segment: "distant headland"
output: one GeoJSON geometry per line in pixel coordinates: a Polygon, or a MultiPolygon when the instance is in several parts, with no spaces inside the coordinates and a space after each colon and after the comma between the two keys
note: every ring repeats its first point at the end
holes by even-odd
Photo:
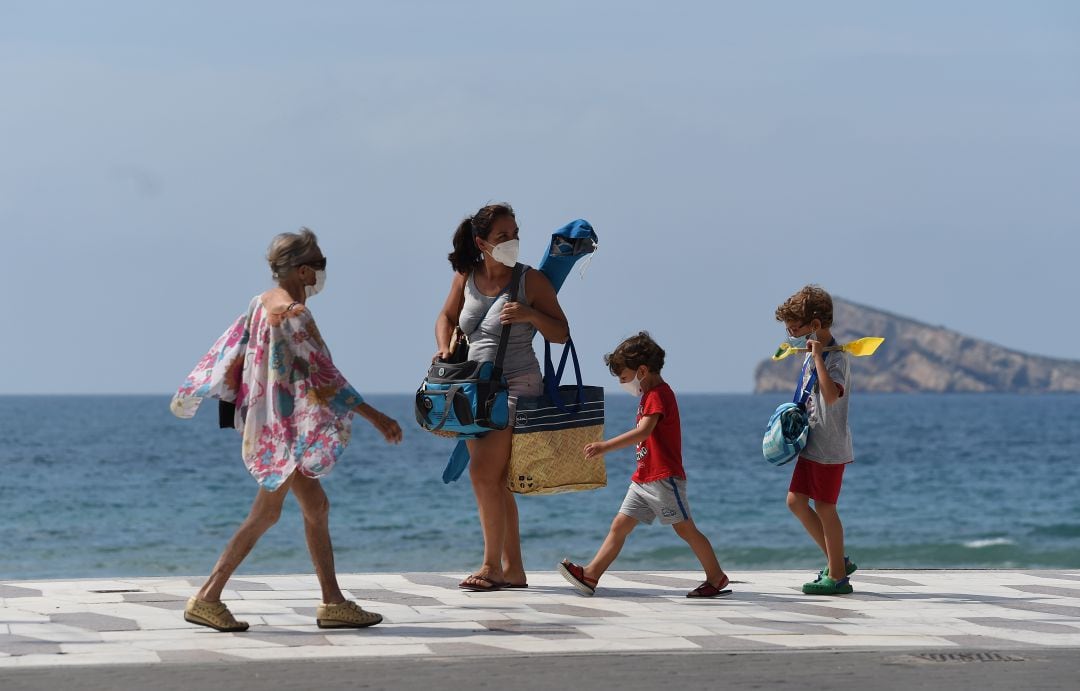
{"type": "MultiPolygon", "coordinates": [[[[1057,359],[1023,353],[967,336],[940,326],[932,326],[918,321],[840,299],[834,299],[834,336],[840,344],[865,336],[883,336],[887,340],[872,357],[851,359],[855,390],[878,392],[994,392],[1025,393],[1080,392],[1080,360],[1057,359]]],[[[755,393],[786,392],[793,389],[802,358],[791,357],[781,361],[764,360],[755,369],[755,393]]]]}

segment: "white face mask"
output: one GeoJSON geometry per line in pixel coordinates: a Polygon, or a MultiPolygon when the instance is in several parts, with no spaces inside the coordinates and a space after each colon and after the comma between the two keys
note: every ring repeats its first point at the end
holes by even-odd
{"type": "Polygon", "coordinates": [[[316,281],[314,285],[305,286],[305,293],[307,298],[310,298],[316,295],[322,291],[325,285],[326,277],[326,270],[317,270],[315,274],[316,281]]]}
{"type": "Polygon", "coordinates": [[[642,393],[641,377],[636,375],[634,379],[627,382],[620,382],[621,388],[633,396],[640,397],[642,393]]]}
{"type": "Polygon", "coordinates": [[[516,265],[519,254],[519,239],[511,239],[493,246],[490,252],[491,257],[496,261],[508,267],[512,268],[516,265]]]}

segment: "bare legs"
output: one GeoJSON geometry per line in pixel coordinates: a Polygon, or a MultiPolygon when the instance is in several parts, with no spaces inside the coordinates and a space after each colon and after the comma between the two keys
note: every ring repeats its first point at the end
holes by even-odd
{"type": "Polygon", "coordinates": [[[807,532],[823,552],[827,559],[830,576],[839,581],[846,576],[846,567],[844,559],[844,537],[842,524],[835,505],[815,500],[813,509],[809,503],[810,499],[807,495],[789,492],[787,498],[787,505],[794,515],[800,520],[807,532]]]}
{"type": "Polygon", "coordinates": [[[210,602],[218,602],[228,580],[264,533],[277,522],[280,516],[282,505],[295,476],[295,473],[274,492],[270,492],[260,487],[247,517],[227,544],[207,580],[196,595],[198,599],[210,602]]]}
{"type": "Polygon", "coordinates": [[[584,573],[587,578],[593,581],[598,581],[601,575],[607,570],[617,557],[624,545],[626,539],[636,526],[639,521],[619,512],[613,520],[608,534],[594,557],[584,568],[584,573]]]}
{"type": "MultiPolygon", "coordinates": [[[[638,524],[637,520],[625,514],[618,513],[613,520],[608,535],[589,564],[583,567],[585,577],[596,582],[615,560],[623,547],[626,539],[638,524]]],[[[710,543],[706,536],[699,531],[692,519],[687,519],[677,523],[672,526],[677,535],[689,545],[705,570],[707,582],[719,587],[726,575],[721,568],[710,543]]]]}
{"type": "Polygon", "coordinates": [[[514,583],[525,583],[525,575],[521,551],[517,508],[515,499],[507,486],[507,476],[512,438],[512,429],[488,433],[483,438],[467,441],[470,454],[470,476],[476,498],[479,516],[484,539],[483,563],[475,573],[497,583],[508,581],[514,583]]]}
{"type": "Polygon", "coordinates": [[[710,542],[706,536],[699,531],[692,519],[687,519],[673,525],[675,531],[691,548],[705,570],[706,581],[719,588],[726,576],[720,565],[710,542]]]}
{"type": "Polygon", "coordinates": [[[206,582],[195,596],[199,599],[210,602],[218,602],[226,583],[264,533],[277,522],[285,499],[290,489],[295,493],[304,517],[306,539],[323,595],[323,602],[333,604],[346,600],[337,584],[328,525],[329,502],[318,480],[294,472],[276,491],[271,492],[260,487],[248,516],[228,543],[206,582]]]}
{"type": "Polygon", "coordinates": [[[307,545],[322,593],[322,602],[328,604],[339,604],[346,600],[337,583],[328,519],[330,504],[320,482],[316,479],[307,477],[294,473],[295,480],[292,488],[299,504],[303,515],[307,545]]]}

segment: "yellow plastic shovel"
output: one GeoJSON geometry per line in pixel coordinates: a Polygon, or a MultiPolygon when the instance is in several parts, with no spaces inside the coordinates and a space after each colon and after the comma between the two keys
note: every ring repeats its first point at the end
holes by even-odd
{"type": "MultiPolygon", "coordinates": [[[[857,357],[871,356],[886,339],[879,337],[864,337],[843,345],[825,347],[823,351],[834,351],[841,350],[857,357]]],[[[807,353],[809,348],[795,348],[786,342],[780,344],[776,351],[772,356],[772,360],[781,360],[796,353],[807,353]]]]}

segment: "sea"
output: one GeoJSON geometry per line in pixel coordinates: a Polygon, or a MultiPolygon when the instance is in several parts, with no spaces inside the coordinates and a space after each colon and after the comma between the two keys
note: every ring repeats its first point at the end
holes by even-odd
{"type": "MultiPolygon", "coordinates": [[[[164,396],[0,396],[0,579],[205,575],[248,510],[258,487],[242,465],[238,433],[217,428],[216,406],[208,405],[192,420],[175,419],[164,396]]],[[[838,508],[845,526],[847,553],[863,568],[1080,568],[1080,395],[923,395],[857,394],[850,407],[856,459],[846,470],[838,508]]],[[[411,395],[372,395],[368,401],[399,420],[406,432],[401,445],[388,446],[363,419],[355,419],[353,441],[324,484],[331,501],[331,529],[338,569],[343,572],[467,572],[480,563],[482,540],[469,479],[446,485],[440,476],[453,443],[423,431],[414,423],[411,395]]],[[[773,467],[762,458],[760,446],[765,423],[784,395],[679,395],[690,509],[727,570],[822,568],[824,559],[784,504],[792,465],[773,467]]],[[[632,449],[606,455],[608,485],[600,490],[518,498],[526,568],[531,572],[552,570],[560,559],[588,560],[599,546],[621,502],[634,467],[632,449]]],[[[312,573],[296,501],[289,497],[281,521],[262,538],[238,574],[312,573]]],[[[695,570],[696,558],[670,528],[656,524],[635,529],[613,569],[695,570]]],[[[636,399],[614,390],[607,399],[607,433],[609,437],[633,426],[636,399]]]]}

